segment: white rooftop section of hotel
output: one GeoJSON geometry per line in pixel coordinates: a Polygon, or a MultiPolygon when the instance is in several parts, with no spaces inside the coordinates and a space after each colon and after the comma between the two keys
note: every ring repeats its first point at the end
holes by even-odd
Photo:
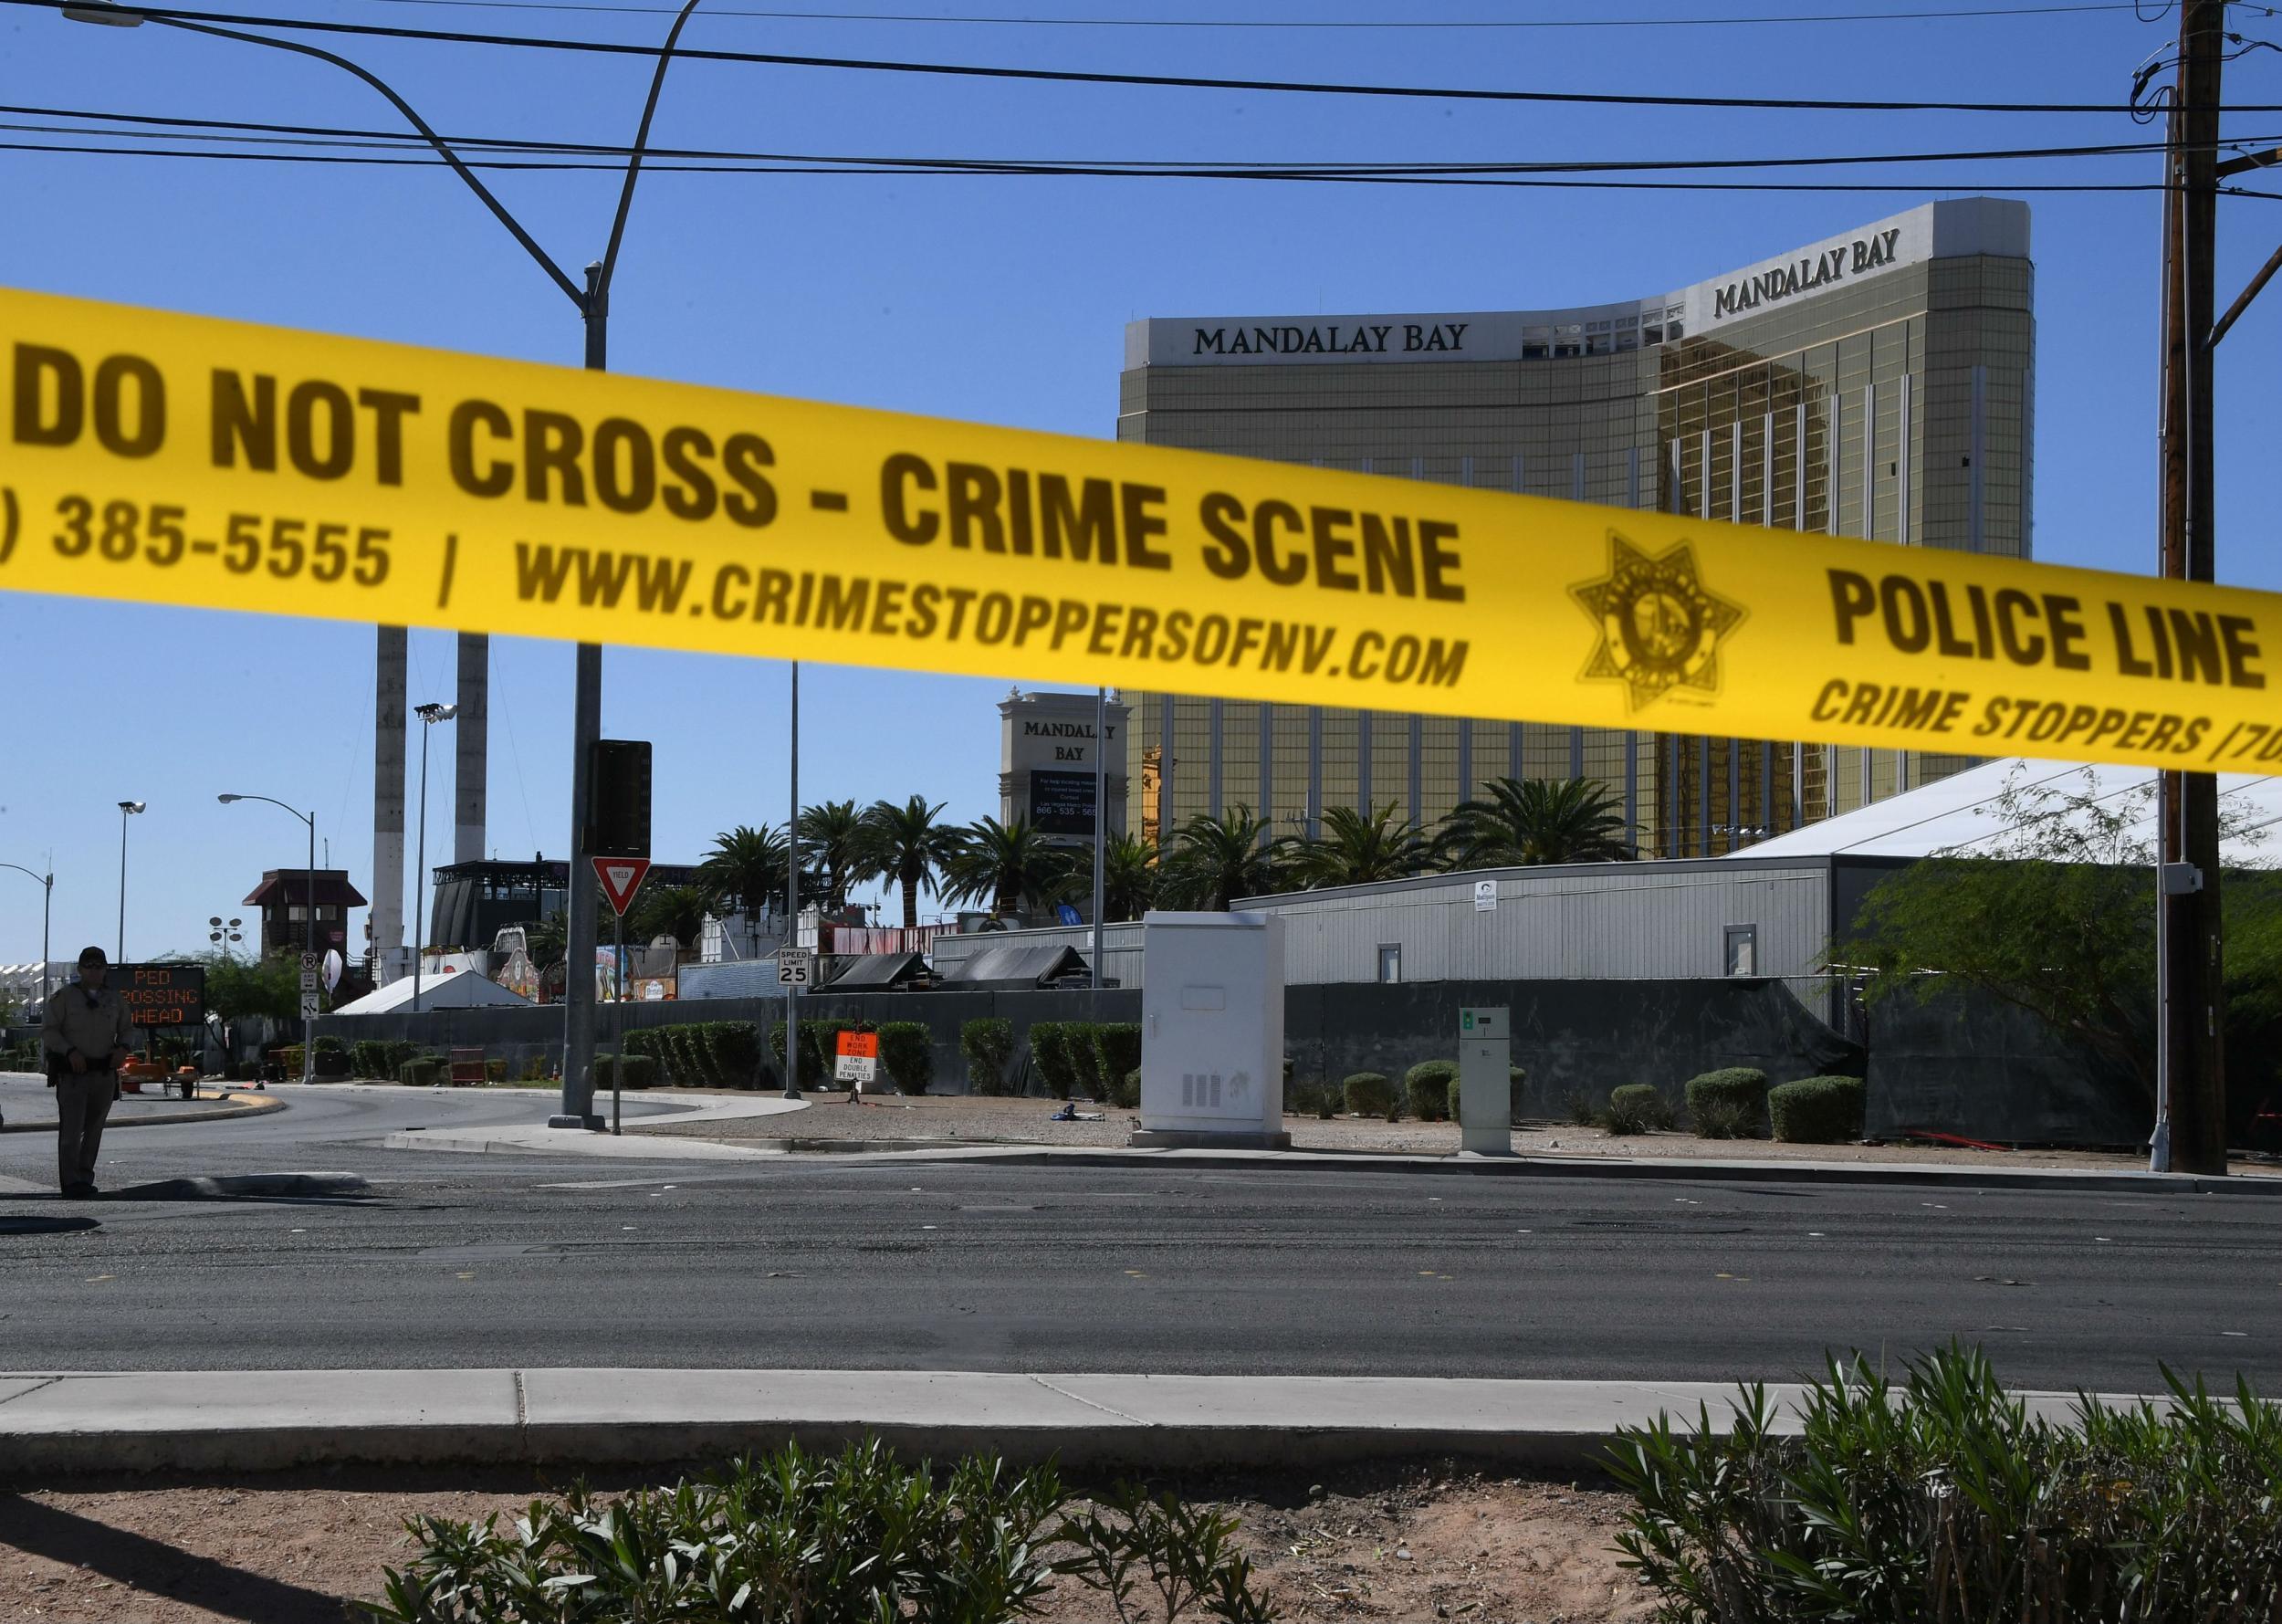
{"type": "MultiPolygon", "coordinates": [[[[420,1011],[495,1006],[529,1006],[530,1001],[470,969],[441,976],[424,975],[419,982],[420,1011]]],[[[414,980],[408,974],[332,1011],[336,1016],[411,1013],[414,990],[414,980]]]]}
{"type": "MultiPolygon", "coordinates": [[[[1998,806],[1998,797],[2015,773],[2022,785],[2075,796],[2087,792],[2111,807],[2137,795],[2148,801],[2146,838],[2152,843],[2152,770],[2010,758],[1995,760],[1914,790],[1743,848],[1725,856],[1761,859],[1831,855],[1921,857],[1941,853],[1995,854],[2009,826],[1998,806]]],[[[2222,845],[2222,860],[2231,865],[2267,867],[2282,862],[2282,776],[2221,775],[2221,818],[2238,822],[2240,833],[2222,845]]]]}
{"type": "Polygon", "coordinates": [[[1125,367],[1514,361],[1524,359],[1524,343],[1541,346],[1618,329],[1643,338],[1624,350],[1716,330],[1781,308],[1789,299],[1847,288],[1895,268],[1933,258],[1988,255],[2026,258],[2030,251],[2029,206],[2019,200],[1972,197],[1930,203],[1665,294],[1586,307],[1532,310],[1151,318],[1126,324],[1125,367]]]}

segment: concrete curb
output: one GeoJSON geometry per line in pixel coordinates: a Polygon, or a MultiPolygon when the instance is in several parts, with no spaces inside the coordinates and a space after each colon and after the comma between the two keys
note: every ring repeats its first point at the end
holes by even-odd
{"type": "MultiPolygon", "coordinates": [[[[783,1156],[778,1141],[760,1141],[752,1147],[701,1137],[686,1138],[553,1128],[536,1124],[466,1128],[419,1128],[391,1133],[382,1141],[383,1148],[487,1154],[560,1155],[625,1159],[736,1160],[783,1156]]],[[[665,1121],[681,1124],[748,1119],[806,1110],[808,1103],[769,1095],[731,1094],[696,1096],[707,1102],[661,1116],[644,1116],[630,1126],[665,1121]]]]}
{"type": "MultiPolygon", "coordinates": [[[[1019,1464],[1056,1457],[1065,1467],[1157,1471],[1203,1466],[1307,1467],[1332,1462],[1450,1454],[1565,1473],[1597,1466],[1617,1430],[1667,1414],[1691,1425],[1701,1405],[1721,1427],[1737,1390],[1730,1384],[1373,1378],[1257,1378],[822,1370],[450,1369],[269,1372],[256,1389],[232,1388],[203,1372],[0,1375],[0,1454],[6,1483],[22,1487],[58,1476],[140,1471],[267,1472],[324,1464],[603,1466],[709,1462],[793,1440],[822,1450],[875,1436],[910,1458],[993,1452],[1019,1464]]],[[[2065,1420],[2075,1412],[2073,1395],[2024,1394],[2034,1410],[2065,1420]]],[[[1771,1386],[1790,1431],[1802,1388],[1771,1386]]]]}
{"type": "Polygon", "coordinates": [[[1169,1166],[1272,1168],[1293,1172],[1369,1172],[1536,1178],[1639,1179],[1688,1181],[1816,1183],[2116,1193],[2282,1195],[2282,1179],[2035,1168],[1991,1169],[1922,1164],[1833,1163],[1805,1161],[1702,1161],[1470,1155],[1420,1156],[1366,1152],[1169,1150],[1039,1147],[1008,1149],[983,1145],[947,1150],[933,1145],[893,1153],[901,1160],[951,1159],[991,1165],[1160,1168],[1169,1166]]]}
{"type": "MultiPolygon", "coordinates": [[[[105,1133],[133,1127],[230,1121],[266,1115],[288,1108],[288,1101],[272,1095],[230,1094],[223,1097],[237,1103],[223,1109],[212,1111],[173,1111],[128,1116],[111,1116],[105,1124],[105,1133]]],[[[0,1123],[0,1133],[56,1133],[56,1121],[0,1123]]]]}

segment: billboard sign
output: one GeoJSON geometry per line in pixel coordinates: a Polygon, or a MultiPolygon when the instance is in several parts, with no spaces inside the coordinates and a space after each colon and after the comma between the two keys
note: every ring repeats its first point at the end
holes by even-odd
{"type": "Polygon", "coordinates": [[[1095,775],[1091,771],[1033,770],[1031,774],[1030,821],[1041,833],[1093,835],[1095,826],[1095,775]]]}
{"type": "Polygon", "coordinates": [[[201,965],[171,963],[121,964],[110,967],[107,984],[118,989],[130,1011],[131,1022],[138,1029],[202,1028],[205,1013],[205,969],[201,965]]]}

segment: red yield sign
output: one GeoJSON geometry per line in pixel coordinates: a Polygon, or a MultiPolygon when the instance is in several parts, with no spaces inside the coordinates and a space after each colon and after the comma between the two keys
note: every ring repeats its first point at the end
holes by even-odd
{"type": "Polygon", "coordinates": [[[597,857],[591,859],[598,880],[615,914],[623,919],[651,866],[649,858],[597,857]]]}

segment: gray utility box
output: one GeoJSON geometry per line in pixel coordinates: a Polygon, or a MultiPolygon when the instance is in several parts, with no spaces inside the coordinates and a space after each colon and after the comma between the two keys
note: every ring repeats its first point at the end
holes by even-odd
{"type": "Polygon", "coordinates": [[[1146,968],[1143,997],[1142,1126],[1129,1142],[1142,1146],[1289,1147],[1289,1134],[1282,1128],[1283,919],[1264,914],[1151,912],[1143,919],[1146,968]]]}
{"type": "Polygon", "coordinates": [[[1463,1151],[1490,1154],[1512,1154],[1512,1093],[1510,1084],[1510,1010],[1506,1007],[1473,1007],[1460,1010],[1459,1041],[1460,1072],[1457,1107],[1463,1151]]]}

